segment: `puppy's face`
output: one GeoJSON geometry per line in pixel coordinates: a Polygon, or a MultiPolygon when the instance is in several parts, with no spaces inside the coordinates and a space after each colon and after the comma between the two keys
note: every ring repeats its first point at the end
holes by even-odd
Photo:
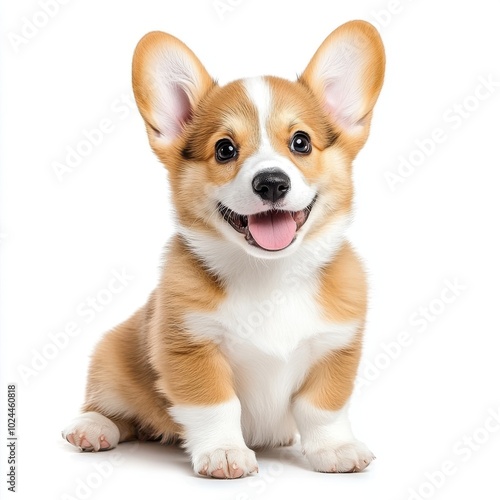
{"type": "Polygon", "coordinates": [[[216,235],[232,242],[251,255],[262,258],[278,258],[294,252],[302,241],[313,238],[327,228],[336,218],[349,212],[352,198],[351,162],[366,140],[372,111],[383,81],[384,57],[381,40],[372,26],[363,22],[351,22],[337,29],[325,40],[298,81],[294,82],[272,77],[254,78],[236,81],[222,87],[215,84],[193,53],[175,37],[157,32],[151,33],[142,39],[136,50],[133,67],[134,92],[141,113],[145,120],[151,145],[170,173],[172,193],[180,224],[192,233],[216,235]]]}

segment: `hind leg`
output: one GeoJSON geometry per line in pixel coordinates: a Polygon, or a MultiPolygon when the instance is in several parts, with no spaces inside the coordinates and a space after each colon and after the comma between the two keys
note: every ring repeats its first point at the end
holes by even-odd
{"type": "Polygon", "coordinates": [[[62,437],[68,441],[69,443],[83,451],[104,451],[114,448],[120,442],[127,441],[135,438],[135,428],[131,423],[121,419],[111,419],[97,412],[85,412],[72,421],[62,432],[62,437]]]}
{"type": "Polygon", "coordinates": [[[74,446],[85,451],[97,451],[114,448],[118,443],[140,437],[151,439],[161,438],[164,442],[172,440],[178,433],[179,429],[169,416],[167,409],[169,404],[156,390],[154,385],[155,375],[149,366],[147,348],[142,327],[144,323],[144,308],[129,319],[106,334],[98,344],[93,354],[88,374],[86,398],[81,414],[66,427],[62,433],[63,437],[74,446]]]}

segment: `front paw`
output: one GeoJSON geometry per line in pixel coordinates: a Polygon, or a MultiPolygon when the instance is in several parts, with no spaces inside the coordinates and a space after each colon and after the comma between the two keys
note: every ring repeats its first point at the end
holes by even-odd
{"type": "Polygon", "coordinates": [[[192,460],[194,471],[200,475],[212,477],[220,479],[231,479],[243,477],[259,471],[255,455],[253,451],[245,447],[236,446],[232,447],[226,447],[193,454],[192,460]]]}
{"type": "Polygon", "coordinates": [[[365,444],[354,439],[353,441],[333,444],[313,450],[305,450],[305,454],[316,471],[332,473],[353,472],[359,472],[365,469],[375,458],[365,444]]]}

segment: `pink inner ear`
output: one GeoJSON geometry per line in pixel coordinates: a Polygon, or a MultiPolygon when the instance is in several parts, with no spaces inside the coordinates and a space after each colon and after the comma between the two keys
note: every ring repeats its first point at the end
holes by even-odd
{"type": "Polygon", "coordinates": [[[356,116],[360,102],[362,97],[354,86],[352,81],[344,81],[340,79],[332,81],[325,86],[324,94],[326,111],[330,114],[335,121],[345,126],[350,126],[354,124],[356,120],[356,116]]]}
{"type": "Polygon", "coordinates": [[[192,111],[191,104],[187,95],[184,89],[180,85],[176,84],[173,90],[173,103],[175,108],[174,113],[177,122],[182,126],[190,120],[192,115],[192,111]]]}
{"type": "Polygon", "coordinates": [[[183,125],[191,119],[192,110],[191,109],[191,104],[187,95],[184,89],[179,85],[175,85],[174,97],[177,107],[177,112],[176,114],[178,122],[183,125]]]}
{"type": "Polygon", "coordinates": [[[336,81],[326,85],[324,90],[325,102],[325,106],[326,110],[334,119],[343,121],[342,112],[342,107],[339,101],[340,100],[336,86],[336,81]]]}
{"type": "Polygon", "coordinates": [[[192,118],[192,108],[186,91],[178,84],[172,84],[168,91],[167,97],[168,101],[164,103],[165,114],[160,118],[162,122],[161,131],[162,135],[169,140],[173,140],[181,134],[185,124],[192,118]]]}
{"type": "Polygon", "coordinates": [[[338,106],[338,105],[334,97],[333,85],[328,85],[325,89],[325,105],[327,112],[333,116],[335,116],[335,112],[338,106]]]}

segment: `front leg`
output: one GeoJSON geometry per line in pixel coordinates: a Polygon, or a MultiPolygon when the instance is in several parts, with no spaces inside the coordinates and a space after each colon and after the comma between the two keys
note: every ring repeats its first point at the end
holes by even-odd
{"type": "Polygon", "coordinates": [[[293,408],[295,418],[300,433],[303,450],[315,470],[322,472],[357,472],[366,468],[374,458],[369,449],[353,435],[347,413],[347,403],[352,391],[360,355],[360,341],[358,338],[352,345],[339,351],[332,352],[312,368],[305,382],[294,399],[293,408]]]}
{"type": "Polygon", "coordinates": [[[194,343],[185,338],[181,338],[167,348],[166,359],[159,385],[173,405],[169,410],[172,417],[183,429],[182,437],[185,447],[190,454],[194,470],[197,474],[219,478],[238,478],[257,471],[257,464],[254,452],[247,447],[244,441],[241,428],[241,406],[232,386],[232,370],[216,344],[210,342],[194,343]]]}

